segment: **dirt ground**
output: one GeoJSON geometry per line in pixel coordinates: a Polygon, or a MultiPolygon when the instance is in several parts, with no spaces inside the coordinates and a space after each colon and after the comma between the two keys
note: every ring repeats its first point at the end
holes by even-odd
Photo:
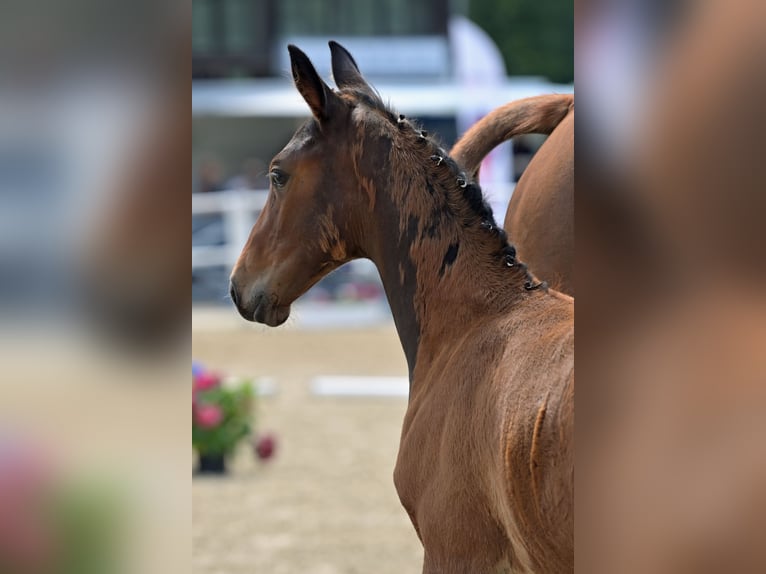
{"type": "Polygon", "coordinates": [[[257,430],[275,432],[279,441],[277,456],[268,464],[258,463],[248,447],[239,450],[227,478],[195,478],[193,482],[193,561],[195,574],[283,573],[330,574],[420,572],[423,550],[396,495],[392,478],[406,398],[329,398],[310,395],[308,382],[317,375],[406,375],[406,365],[393,325],[341,331],[254,328],[242,323],[207,324],[193,319],[193,358],[229,374],[273,377],[278,393],[258,401],[257,430]]]}

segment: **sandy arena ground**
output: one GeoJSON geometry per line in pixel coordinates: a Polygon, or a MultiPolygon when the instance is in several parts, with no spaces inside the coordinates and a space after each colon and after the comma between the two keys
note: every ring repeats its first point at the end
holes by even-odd
{"type": "Polygon", "coordinates": [[[420,572],[423,550],[396,495],[392,478],[406,398],[332,398],[311,396],[308,383],[315,375],[406,375],[406,365],[393,325],[347,330],[300,330],[289,326],[274,330],[250,326],[241,321],[199,319],[199,313],[193,319],[193,358],[229,374],[273,377],[279,392],[259,400],[257,428],[277,433],[280,447],[272,463],[259,464],[246,446],[239,451],[227,478],[195,478],[193,482],[193,557],[195,574],[294,574],[351,574],[420,572]]]}

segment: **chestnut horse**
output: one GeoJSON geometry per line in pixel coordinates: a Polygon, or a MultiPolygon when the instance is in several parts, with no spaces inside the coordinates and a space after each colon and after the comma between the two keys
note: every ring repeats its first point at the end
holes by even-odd
{"type": "Polygon", "coordinates": [[[451,150],[452,157],[471,173],[477,173],[482,159],[497,145],[515,136],[530,133],[550,134],[525,170],[516,187],[509,204],[504,225],[517,249],[519,257],[525,261],[535,275],[545,280],[556,289],[574,297],[574,95],[536,96],[515,101],[495,109],[470,128],[451,150]]]}
{"type": "Polygon", "coordinates": [[[331,270],[357,257],[371,258],[380,272],[409,369],[410,393],[394,476],[396,490],[424,547],[423,573],[571,572],[573,568],[573,483],[574,449],[573,299],[535,282],[491,214],[479,188],[438,145],[403,116],[391,112],[362,77],[351,55],[335,42],[330,42],[333,75],[340,90],[334,91],[325,84],[303,52],[289,45],[293,80],[314,115],[270,163],[270,196],[231,274],[231,296],[243,318],[276,327],[289,317],[291,303],[331,270]]]}

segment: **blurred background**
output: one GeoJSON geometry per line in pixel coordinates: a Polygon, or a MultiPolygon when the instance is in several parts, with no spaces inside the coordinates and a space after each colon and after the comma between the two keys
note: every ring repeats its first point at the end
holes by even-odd
{"type": "Polygon", "coordinates": [[[189,385],[188,194],[191,103],[189,97],[191,7],[185,2],[34,1],[0,3],[0,365],[0,572],[12,574],[139,573],[186,572],[190,571],[189,385]]]}
{"type": "MultiPolygon", "coordinates": [[[[329,40],[337,40],[352,53],[365,77],[394,109],[416,119],[448,148],[468,127],[492,109],[511,100],[544,93],[573,91],[573,8],[571,3],[521,0],[193,0],[192,27],[192,354],[205,370],[233,377],[223,388],[235,389],[243,378],[253,382],[257,394],[253,430],[226,459],[225,479],[206,473],[196,475],[193,486],[193,556],[195,572],[348,573],[420,571],[422,547],[397,497],[392,478],[408,390],[407,368],[376,268],[370,261],[353,261],[326,277],[295,303],[287,324],[275,330],[242,321],[228,297],[228,276],[268,195],[268,163],[310,114],[292,82],[287,47],[291,42],[305,51],[326,81],[331,84],[329,40]],[[259,448],[264,440],[274,448],[265,460],[259,448]]],[[[497,148],[482,165],[482,186],[501,222],[516,181],[545,137],[526,136],[497,148]]],[[[201,391],[209,382],[204,375],[194,383],[201,391]]],[[[207,423],[197,410],[197,427],[207,423]]]]}
{"type": "Polygon", "coordinates": [[[766,551],[753,534],[766,529],[766,497],[761,486],[766,480],[766,365],[764,361],[764,267],[765,228],[760,217],[766,210],[766,173],[761,152],[766,116],[762,103],[766,95],[766,5],[756,0],[654,1],[621,0],[608,2],[578,2],[575,13],[578,107],[576,134],[577,310],[577,420],[576,571],[667,574],[766,571],[766,551]]]}

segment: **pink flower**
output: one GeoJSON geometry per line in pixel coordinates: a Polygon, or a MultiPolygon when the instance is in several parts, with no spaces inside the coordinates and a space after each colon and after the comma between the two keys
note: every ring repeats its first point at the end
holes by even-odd
{"type": "Polygon", "coordinates": [[[256,453],[259,459],[263,460],[267,460],[272,457],[276,449],[276,437],[271,434],[265,434],[259,438],[255,446],[256,453]]]}
{"type": "Polygon", "coordinates": [[[221,381],[219,376],[210,372],[204,372],[193,379],[193,390],[196,391],[201,392],[215,388],[219,386],[221,381]]]}
{"type": "Polygon", "coordinates": [[[197,404],[196,411],[194,414],[196,423],[202,428],[209,429],[216,427],[222,422],[223,414],[219,406],[208,404],[197,404]]]}
{"type": "Polygon", "coordinates": [[[58,478],[54,462],[47,453],[35,445],[0,439],[0,554],[3,558],[2,563],[15,572],[43,572],[52,566],[54,544],[57,533],[49,520],[50,512],[49,502],[58,478]]]}

